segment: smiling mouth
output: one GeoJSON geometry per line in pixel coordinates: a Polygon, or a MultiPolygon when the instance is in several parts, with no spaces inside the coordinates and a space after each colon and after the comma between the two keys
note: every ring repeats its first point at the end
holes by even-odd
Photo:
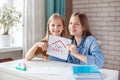
{"type": "Polygon", "coordinates": [[[71,32],[76,32],[78,30],[71,30],[71,32]]]}
{"type": "Polygon", "coordinates": [[[59,30],[55,31],[54,30],[52,31],[57,33],[60,32],[59,30]]]}

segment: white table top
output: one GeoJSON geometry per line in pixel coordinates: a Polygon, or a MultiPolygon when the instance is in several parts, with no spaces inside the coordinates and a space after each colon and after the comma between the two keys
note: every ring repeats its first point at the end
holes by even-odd
{"type": "MultiPolygon", "coordinates": [[[[35,59],[31,61],[27,61],[24,59],[12,61],[3,63],[0,63],[0,71],[9,72],[7,73],[18,75],[22,77],[27,78],[33,80],[74,80],[72,75],[71,68],[71,67],[76,64],[72,64],[66,63],[54,61],[50,61],[38,58],[35,58],[35,59]],[[27,71],[22,71],[15,69],[16,64],[20,63],[18,62],[23,62],[25,63],[27,67],[27,71]]],[[[118,80],[118,71],[116,70],[104,69],[100,69],[101,73],[102,73],[104,78],[103,80],[118,80]]]]}

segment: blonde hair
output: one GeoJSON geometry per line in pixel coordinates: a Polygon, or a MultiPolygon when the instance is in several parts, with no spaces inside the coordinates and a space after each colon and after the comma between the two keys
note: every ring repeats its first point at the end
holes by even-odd
{"type": "Polygon", "coordinates": [[[77,16],[79,19],[83,29],[84,29],[82,36],[83,35],[86,37],[92,35],[92,33],[91,33],[89,28],[90,28],[87,16],[85,15],[87,14],[76,12],[74,13],[73,13],[71,17],[77,16]]]}
{"type": "Polygon", "coordinates": [[[67,38],[67,34],[68,34],[65,24],[64,19],[62,18],[63,17],[58,14],[58,13],[54,13],[53,16],[52,14],[48,20],[47,24],[47,28],[46,35],[44,39],[48,40],[48,38],[50,34],[49,30],[49,26],[50,22],[54,19],[58,19],[57,18],[61,19],[61,22],[62,20],[64,30],[63,31],[61,34],[61,37],[63,37],[67,38]]]}

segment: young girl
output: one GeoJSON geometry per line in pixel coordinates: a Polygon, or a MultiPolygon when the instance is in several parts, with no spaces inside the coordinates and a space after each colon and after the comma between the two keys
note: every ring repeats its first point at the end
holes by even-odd
{"type": "Polygon", "coordinates": [[[64,20],[63,19],[58,13],[56,13],[52,15],[49,19],[47,25],[47,32],[45,38],[41,40],[42,41],[35,43],[37,44],[33,45],[33,47],[29,49],[25,56],[26,61],[27,60],[30,60],[35,56],[39,54],[42,54],[44,58],[46,58],[47,60],[48,56],[46,53],[48,46],[47,44],[48,40],[48,36],[51,35],[65,37],[67,37],[67,33],[64,20]]]}
{"type": "Polygon", "coordinates": [[[69,43],[68,48],[70,52],[70,54],[69,54],[67,62],[73,63],[75,64],[79,64],[86,65],[84,64],[93,65],[97,65],[99,67],[103,67],[104,63],[103,53],[102,52],[100,48],[99,49],[99,44],[97,42],[96,38],[92,36],[91,32],[90,32],[88,20],[86,15],[85,14],[81,14],[77,12],[75,13],[73,13],[70,19],[68,28],[70,33],[72,36],[72,44],[70,44],[69,43]]]}

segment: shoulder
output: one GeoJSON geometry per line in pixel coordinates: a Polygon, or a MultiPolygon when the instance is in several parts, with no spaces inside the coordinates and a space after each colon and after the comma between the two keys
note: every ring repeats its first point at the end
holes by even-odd
{"type": "Polygon", "coordinates": [[[95,37],[93,36],[88,36],[87,38],[86,36],[86,41],[92,42],[93,41],[97,41],[95,37]]]}
{"type": "Polygon", "coordinates": [[[86,36],[85,44],[88,45],[94,44],[94,45],[98,44],[97,39],[93,36],[88,36],[87,38],[86,36]]]}

